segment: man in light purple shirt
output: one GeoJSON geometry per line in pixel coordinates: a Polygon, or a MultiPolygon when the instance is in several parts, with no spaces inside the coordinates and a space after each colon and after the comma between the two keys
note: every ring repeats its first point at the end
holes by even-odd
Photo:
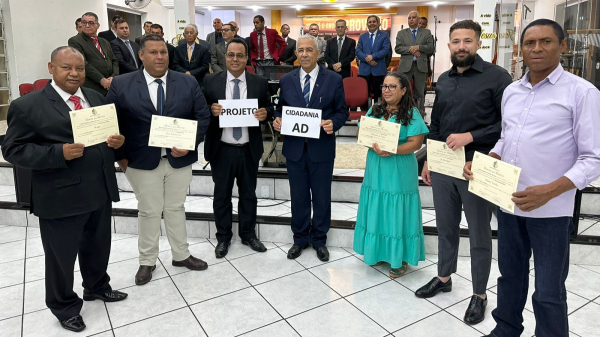
{"type": "MultiPolygon", "coordinates": [[[[559,62],[562,50],[566,48],[564,32],[560,25],[551,20],[539,19],[528,25],[523,31],[521,39],[524,61],[530,70],[524,77],[506,88],[502,103],[502,137],[490,152],[490,156],[522,168],[517,192],[512,195],[516,206],[514,215],[500,209],[498,213],[498,253],[501,276],[498,280],[498,304],[492,314],[497,324],[489,336],[502,337],[519,336],[523,330],[522,312],[527,300],[530,256],[534,252],[535,290],[532,300],[536,321],[536,336],[569,336],[565,283],[569,265],[569,234],[573,231],[572,219],[575,189],[582,189],[600,176],[600,136],[595,129],[600,123],[600,115],[596,109],[600,104],[600,92],[589,82],[563,70],[559,62]]],[[[468,162],[464,174],[467,179],[474,179],[468,162]]]]}

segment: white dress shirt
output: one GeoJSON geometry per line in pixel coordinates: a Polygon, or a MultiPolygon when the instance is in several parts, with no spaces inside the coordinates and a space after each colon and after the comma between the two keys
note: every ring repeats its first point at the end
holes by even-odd
{"type": "MultiPolygon", "coordinates": [[[[247,127],[242,127],[242,135],[240,139],[236,141],[233,135],[233,127],[227,127],[223,129],[221,140],[226,143],[233,144],[244,144],[249,142],[248,129],[247,127]]],[[[226,100],[233,100],[233,92],[235,84],[233,80],[236,79],[229,71],[227,71],[226,94],[226,100]]],[[[247,85],[246,80],[245,71],[237,78],[241,81],[238,84],[240,91],[240,99],[247,99],[247,85]]]]}
{"type": "MultiPolygon", "coordinates": [[[[143,72],[148,86],[149,94],[151,100],[153,105],[158,113],[160,113],[157,107],[157,99],[158,101],[157,92],[159,83],[155,82],[156,78],[152,76],[144,69],[143,72]]],[[[163,91],[165,95],[162,102],[165,102],[166,98],[167,86],[166,88],[168,69],[160,79],[164,82],[161,84],[163,87],[163,91]]],[[[162,147],[161,152],[161,156],[166,156],[166,149],[162,147]]]]}
{"type": "Polygon", "coordinates": [[[80,104],[82,105],[83,109],[86,109],[91,107],[89,103],[83,94],[81,88],[78,88],[78,89],[74,95],[72,95],[66,92],[59,87],[58,87],[54,81],[51,81],[51,86],[56,90],[59,95],[72,111],[76,110],[75,109],[75,106],[73,102],[68,99],[72,96],[76,96],[80,98],[80,104]]]}
{"type": "MultiPolygon", "coordinates": [[[[319,67],[317,64],[314,69],[309,73],[310,77],[309,100],[312,98],[312,93],[315,86],[317,77],[319,72],[319,67]]],[[[300,82],[302,91],[303,93],[304,88],[305,78],[307,74],[301,66],[299,71],[300,77],[300,82]]]]}
{"type": "MultiPolygon", "coordinates": [[[[263,29],[262,33],[257,31],[257,47],[261,46],[259,41],[261,37],[261,33],[262,35],[263,44],[264,60],[269,60],[273,59],[273,58],[269,51],[268,47],[268,43],[266,35],[266,29],[263,29]]],[[[260,55],[260,52],[258,52],[258,55],[260,55]]]]}

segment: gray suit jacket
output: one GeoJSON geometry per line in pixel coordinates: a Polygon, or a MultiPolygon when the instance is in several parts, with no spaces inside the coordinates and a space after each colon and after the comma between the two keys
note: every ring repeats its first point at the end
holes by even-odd
{"type": "Polygon", "coordinates": [[[226,51],[226,47],[224,41],[214,46],[211,50],[211,68],[213,73],[224,71],[226,68],[226,62],[225,57],[226,51]]]}
{"type": "Polygon", "coordinates": [[[215,33],[214,31],[210,33],[206,36],[206,40],[210,45],[210,50],[212,51],[216,44],[215,43],[215,33]]]}
{"type": "MultiPolygon", "coordinates": [[[[397,33],[395,51],[402,56],[401,57],[398,70],[401,72],[409,72],[413,63],[413,56],[409,51],[410,47],[415,45],[410,27],[405,29],[401,30],[397,33]]],[[[419,47],[420,55],[417,59],[417,68],[419,72],[426,73],[428,72],[427,55],[433,53],[434,45],[433,37],[429,29],[422,28],[417,29],[416,43],[419,47]]]]}

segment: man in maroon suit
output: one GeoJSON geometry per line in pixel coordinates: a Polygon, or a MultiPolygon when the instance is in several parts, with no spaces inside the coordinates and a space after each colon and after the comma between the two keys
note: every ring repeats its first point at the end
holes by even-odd
{"type": "Polygon", "coordinates": [[[279,59],[285,50],[287,43],[278,33],[275,29],[266,28],[264,22],[264,17],[260,15],[256,15],[253,20],[255,30],[250,35],[250,54],[252,62],[256,67],[256,74],[264,76],[264,71],[262,67],[272,65],[279,64],[279,59]]]}

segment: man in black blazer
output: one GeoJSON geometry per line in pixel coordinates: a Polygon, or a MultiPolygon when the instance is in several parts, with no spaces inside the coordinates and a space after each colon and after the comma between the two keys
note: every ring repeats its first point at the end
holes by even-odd
{"type": "Polygon", "coordinates": [[[296,40],[289,37],[290,29],[289,25],[283,24],[281,27],[281,34],[283,38],[287,44],[285,49],[280,59],[280,64],[293,65],[297,58],[295,53],[296,45],[296,40]]]}
{"type": "Polygon", "coordinates": [[[141,61],[138,55],[139,47],[136,43],[129,40],[129,36],[130,34],[128,24],[124,19],[120,19],[115,22],[117,29],[118,38],[110,42],[114,54],[119,64],[119,73],[122,74],[137,71],[141,65],[141,61]]]}
{"type": "Polygon", "coordinates": [[[83,86],[94,90],[106,96],[113,78],[119,74],[119,64],[113,53],[110,43],[105,39],[97,37],[96,33],[100,25],[98,22],[98,17],[95,13],[87,12],[82,15],[83,32],[71,37],[68,41],[68,45],[76,49],[85,56],[85,69],[86,79],[83,86]]]}
{"type": "MultiPolygon", "coordinates": [[[[169,61],[169,69],[174,70],[174,55],[175,47],[167,41],[165,41],[167,45],[169,61]]],[[[164,37],[164,33],[163,28],[161,25],[157,24],[152,24],[151,27],[151,34],[156,34],[162,37],[164,37]]]]}
{"type": "Polygon", "coordinates": [[[220,128],[218,119],[223,109],[218,100],[247,99],[258,98],[258,110],[253,114],[260,123],[266,123],[272,119],[273,112],[267,79],[261,76],[245,72],[248,49],[242,39],[234,38],[227,45],[226,54],[226,71],[211,74],[204,78],[204,92],[212,112],[209,129],[205,141],[205,159],[211,163],[211,171],[214,184],[214,198],[213,203],[218,243],[215,249],[216,258],[222,258],[227,254],[232,238],[232,189],[236,178],[239,192],[238,212],[239,216],[239,235],[243,244],[248,245],[255,251],[264,252],[268,249],[257,239],[255,230],[257,202],[256,192],[258,165],[263,152],[262,134],[260,126],[254,127],[220,128]]]}
{"type": "Polygon", "coordinates": [[[112,202],[120,201],[114,167],[116,149],[120,148],[124,141],[124,136],[110,135],[106,142],[86,147],[74,142],[69,111],[106,104],[105,98],[93,90],[80,87],[85,80],[84,59],[82,54],[72,47],[60,47],[53,51],[48,67],[53,79],[45,88],[14,100],[8,109],[8,128],[1,148],[4,158],[15,166],[32,170],[32,191],[31,212],[39,217],[41,239],[45,254],[46,304],[64,328],[73,331],[81,331],[86,327],[80,314],[83,302],[73,290],[75,260],[78,255],[84,290],[82,299],[88,301],[99,299],[109,303],[126,299],[127,294],[112,290],[107,272],[111,242],[112,202]]]}
{"type": "Polygon", "coordinates": [[[116,77],[107,96],[107,102],[114,103],[118,114],[120,130],[127,139],[117,159],[133,189],[138,201],[139,267],[135,277],[135,284],[140,285],[148,283],[156,266],[159,250],[159,239],[162,215],[171,247],[172,264],[194,270],[204,270],[209,266],[203,261],[191,255],[188,248],[184,202],[192,179],[192,164],[198,160],[197,146],[203,139],[209,124],[210,112],[199,86],[194,78],[174,71],[168,71],[168,53],[166,43],[160,35],[150,34],[141,39],[139,55],[145,69],[116,77]],[[194,151],[175,148],[149,147],[149,137],[152,118],[157,115],[174,118],[173,122],[184,119],[198,121],[194,151]]]}
{"type": "Polygon", "coordinates": [[[174,70],[193,76],[197,81],[199,85],[202,85],[204,77],[209,71],[211,57],[210,50],[195,42],[198,34],[197,28],[192,25],[187,25],[184,30],[184,36],[187,43],[176,46],[174,53],[174,70]]]}
{"type": "Polygon", "coordinates": [[[337,36],[327,41],[327,45],[325,53],[325,61],[328,66],[328,69],[332,70],[340,74],[344,78],[351,76],[351,63],[355,57],[356,41],[346,36],[347,26],[345,20],[340,19],[336,21],[336,30],[337,36]]]}
{"type": "Polygon", "coordinates": [[[117,15],[116,15],[111,18],[111,25],[108,30],[98,33],[98,36],[105,39],[109,42],[110,42],[117,38],[118,36],[117,32],[115,31],[117,30],[116,21],[120,20],[123,18],[121,16],[117,15]]]}

